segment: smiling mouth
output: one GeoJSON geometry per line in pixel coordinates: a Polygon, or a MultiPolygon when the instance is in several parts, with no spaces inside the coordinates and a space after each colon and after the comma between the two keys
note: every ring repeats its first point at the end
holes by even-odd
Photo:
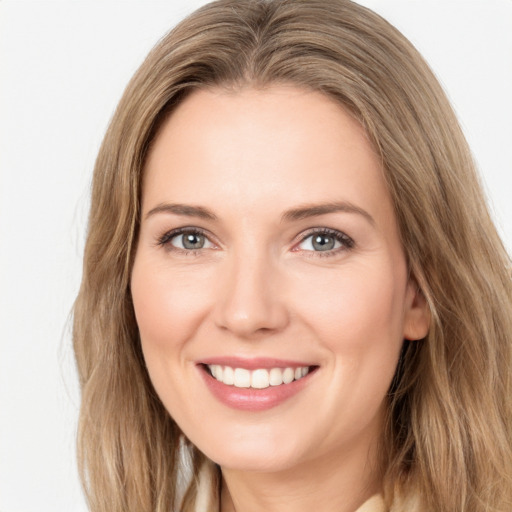
{"type": "Polygon", "coordinates": [[[299,380],[303,378],[315,370],[318,366],[312,366],[288,367],[282,368],[276,367],[268,369],[263,368],[251,370],[244,368],[239,368],[223,365],[211,364],[202,365],[207,373],[214,379],[223,384],[237,388],[265,389],[271,387],[283,386],[299,380]]]}

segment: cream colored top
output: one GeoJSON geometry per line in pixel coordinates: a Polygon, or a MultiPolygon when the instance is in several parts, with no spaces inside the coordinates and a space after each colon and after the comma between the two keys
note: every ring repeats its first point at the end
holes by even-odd
{"type": "MultiPolygon", "coordinates": [[[[218,507],[216,501],[212,493],[212,472],[211,465],[205,464],[202,468],[199,475],[199,483],[195,506],[195,512],[214,512],[218,507]]],[[[386,512],[384,501],[381,495],[374,495],[362,505],[354,512],[386,512]]]]}
{"type": "Polygon", "coordinates": [[[381,495],[375,495],[364,503],[360,508],[358,508],[356,512],[385,512],[385,507],[383,499],[381,495]]]}

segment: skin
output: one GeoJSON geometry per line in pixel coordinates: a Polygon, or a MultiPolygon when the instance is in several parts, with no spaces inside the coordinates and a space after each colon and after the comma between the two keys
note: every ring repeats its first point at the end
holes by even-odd
{"type": "Polygon", "coordinates": [[[421,339],[427,334],[429,318],[425,302],[408,273],[394,212],[378,159],[359,123],[334,101],[321,94],[278,85],[262,90],[247,88],[236,91],[213,89],[194,92],[175,110],[160,131],[147,160],[143,185],[141,230],[130,284],[144,355],[152,382],[164,405],[189,439],[223,469],[222,511],[323,511],[352,512],[380,488],[377,447],[381,433],[386,394],[396,367],[403,339],[421,339]],[[229,355],[247,358],[268,357],[306,361],[319,367],[301,391],[278,406],[261,412],[235,410],[219,402],[206,386],[197,362],[207,358],[229,355]],[[342,239],[332,251],[316,251],[309,232],[315,228],[337,230],[354,240],[352,248],[342,239]],[[195,226],[207,233],[203,249],[180,250],[181,236],[160,240],[172,229],[195,226]],[[343,203],[345,210],[282,220],[284,212],[309,205],[343,203]],[[205,208],[215,214],[215,219],[163,210],[157,207],[176,203],[205,208]]]}

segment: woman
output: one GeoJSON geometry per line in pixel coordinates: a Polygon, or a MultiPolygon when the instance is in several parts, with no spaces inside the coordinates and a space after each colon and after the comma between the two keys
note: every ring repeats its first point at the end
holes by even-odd
{"type": "Polygon", "coordinates": [[[196,11],[156,46],[129,84],[108,130],[96,164],[82,286],[75,308],[75,348],[83,393],[79,447],[85,486],[92,511],[306,510],[314,506],[324,511],[506,511],[512,506],[511,320],[512,288],[509,259],[489,217],[467,145],[443,92],[422,58],[396,30],[372,12],[348,1],[219,1],[196,11]]]}

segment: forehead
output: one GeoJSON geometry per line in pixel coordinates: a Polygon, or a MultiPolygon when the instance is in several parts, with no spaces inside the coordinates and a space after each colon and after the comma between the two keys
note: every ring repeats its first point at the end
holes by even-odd
{"type": "Polygon", "coordinates": [[[349,199],[353,202],[383,202],[382,194],[387,195],[379,159],[359,122],[338,103],[325,95],[288,86],[275,86],[260,90],[249,88],[234,92],[219,88],[195,91],[182,102],[163,125],[155,140],[146,163],[144,183],[143,208],[147,210],[159,202],[170,201],[215,203],[217,198],[221,207],[228,197],[232,207],[248,208],[267,203],[289,201],[291,207],[298,202],[333,201],[349,199]]]}

